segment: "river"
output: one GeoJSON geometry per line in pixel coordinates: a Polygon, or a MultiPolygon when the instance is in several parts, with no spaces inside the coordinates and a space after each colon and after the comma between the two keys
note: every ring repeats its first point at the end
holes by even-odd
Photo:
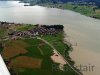
{"type": "Polygon", "coordinates": [[[38,6],[23,6],[24,4],[17,1],[0,1],[0,21],[4,21],[20,23],[24,23],[41,24],[63,24],[65,27],[65,32],[68,36],[65,37],[68,39],[69,39],[69,41],[73,43],[77,43],[77,46],[73,46],[74,49],[73,52],[70,53],[70,55],[72,58],[76,63],[76,65],[80,65],[86,66],[85,69],[87,68],[87,71],[82,71],[84,75],[100,75],[100,57],[100,20],[91,18],[80,14],[69,10],[63,10],[55,8],[49,8],[38,6]],[[89,71],[88,72],[88,67],[94,66],[96,67],[92,70],[94,71],[89,71]]]}

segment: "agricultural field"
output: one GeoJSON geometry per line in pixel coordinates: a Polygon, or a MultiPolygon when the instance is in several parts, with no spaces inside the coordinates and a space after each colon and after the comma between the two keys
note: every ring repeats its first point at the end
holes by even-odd
{"type": "MultiPolygon", "coordinates": [[[[74,63],[69,56],[69,51],[72,51],[72,49],[69,45],[65,44],[63,38],[64,40],[64,32],[62,31],[57,31],[59,32],[54,35],[50,34],[43,35],[39,35],[34,37],[28,37],[26,38],[24,37],[16,39],[13,39],[9,38],[11,39],[4,41],[6,42],[1,42],[4,44],[2,49],[1,50],[1,54],[10,72],[15,74],[18,75],[48,75],[46,74],[51,75],[63,75],[70,74],[74,75],[72,74],[79,75],[77,74],[72,70],[70,70],[66,71],[66,67],[67,65],[67,69],[71,69],[66,63],[64,66],[64,70],[62,70],[58,67],[60,67],[60,63],[58,62],[54,62],[51,57],[52,56],[54,55],[54,50],[51,46],[51,45],[55,47],[55,49],[57,49],[62,56],[66,58],[70,59],[70,62],[68,59],[68,62],[72,65],[74,65],[74,63]],[[49,43],[46,43],[47,42],[49,43]]],[[[36,26],[30,25],[13,26],[15,25],[11,26],[13,27],[17,30],[15,31],[26,31],[31,29],[35,27],[36,26]]],[[[9,28],[8,29],[8,30],[12,28],[11,27],[9,28]]],[[[56,57],[58,56],[57,54],[56,57]]],[[[10,36],[11,38],[11,35],[10,36]]]]}
{"type": "MultiPolygon", "coordinates": [[[[5,60],[9,60],[10,62],[8,66],[14,69],[14,70],[18,70],[16,72],[18,71],[19,73],[23,73],[27,71],[26,75],[30,74],[30,71],[35,69],[39,69],[42,70],[41,68],[45,69],[43,70],[50,69],[50,65],[53,63],[50,58],[50,56],[52,53],[52,48],[48,46],[48,45],[41,41],[37,39],[32,39],[28,38],[30,39],[18,40],[14,40],[8,43],[7,42],[7,46],[6,44],[3,51],[2,50],[2,55],[5,60]],[[32,69],[29,71],[27,70],[19,72],[19,70],[21,67],[21,70],[28,69],[32,69]]],[[[21,75],[23,74],[19,74],[17,75],[21,75]]],[[[34,70],[32,73],[33,75],[34,70]]]]}
{"type": "Polygon", "coordinates": [[[39,59],[25,56],[21,56],[19,57],[18,57],[11,61],[12,62],[8,65],[11,66],[13,69],[13,67],[20,68],[20,67],[27,68],[31,68],[35,69],[39,68],[40,70],[41,67],[42,59],[39,59]],[[24,60],[24,64],[23,62],[24,60]]]}
{"type": "Polygon", "coordinates": [[[9,42],[7,45],[6,44],[3,51],[2,54],[4,58],[5,59],[9,59],[20,54],[28,53],[27,52],[27,50],[25,50],[25,47],[27,47],[27,44],[20,40],[16,41],[18,40],[14,41],[9,42]]]}

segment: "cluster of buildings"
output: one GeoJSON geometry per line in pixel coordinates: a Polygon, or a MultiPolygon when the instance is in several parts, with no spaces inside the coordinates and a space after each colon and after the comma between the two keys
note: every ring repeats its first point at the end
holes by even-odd
{"type": "Polygon", "coordinates": [[[52,27],[53,28],[49,27],[51,28],[47,28],[42,26],[38,26],[30,30],[22,31],[15,31],[9,34],[11,37],[11,39],[15,39],[15,40],[19,38],[26,37],[33,37],[47,35],[56,35],[57,33],[62,31],[63,30],[56,29],[52,27]]]}
{"type": "Polygon", "coordinates": [[[20,31],[16,30],[16,27],[20,27],[22,25],[31,25],[29,24],[22,24],[16,23],[2,22],[0,20],[0,28],[2,28],[6,29],[4,28],[8,29],[9,29],[9,30],[8,34],[11,39],[16,39],[24,37],[33,37],[47,35],[54,35],[54,36],[58,33],[64,30],[62,29],[64,28],[63,25],[40,25],[38,24],[33,26],[36,26],[32,28],[32,29],[24,31],[20,31]],[[14,30],[15,30],[15,31],[14,32],[14,30]]]}

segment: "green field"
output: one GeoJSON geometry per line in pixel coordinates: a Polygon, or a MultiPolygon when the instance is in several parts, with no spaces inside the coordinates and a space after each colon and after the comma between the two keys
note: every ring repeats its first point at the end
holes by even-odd
{"type": "MultiPolygon", "coordinates": [[[[28,52],[24,54],[20,54],[13,58],[12,61],[15,59],[16,61],[16,58],[22,56],[26,56],[34,58],[35,58],[39,59],[38,58],[43,60],[42,63],[42,67],[39,69],[26,68],[20,67],[21,68],[13,67],[13,70],[19,75],[35,75],[33,74],[38,75],[48,75],[46,74],[51,75],[63,75],[70,74],[72,75],[76,73],[71,70],[67,71],[68,72],[64,71],[61,71],[61,70],[57,68],[57,70],[53,69],[55,70],[51,70],[54,68],[52,67],[54,63],[55,64],[58,66],[59,64],[53,62],[50,57],[52,55],[53,51],[51,47],[46,44],[42,41],[38,39],[34,38],[35,39],[30,38],[28,39],[20,40],[23,41],[28,44],[28,47],[25,48],[28,52]],[[40,48],[41,50],[41,51],[39,50],[40,48]],[[42,50],[43,54],[41,52],[42,50]],[[42,42],[42,46],[41,44],[42,42]]],[[[63,54],[63,51],[66,47],[67,48],[65,44],[62,42],[63,36],[61,35],[63,33],[57,34],[57,36],[49,36],[49,35],[41,37],[45,39],[49,42],[52,43],[55,47],[56,48],[60,51],[59,52],[63,54]],[[55,42],[55,43],[52,42],[56,41],[55,42]]],[[[70,67],[67,68],[70,69],[70,67]]],[[[23,62],[24,64],[24,61],[23,62]]]]}
{"type": "Polygon", "coordinates": [[[63,55],[64,55],[64,50],[67,49],[68,51],[72,51],[72,48],[68,46],[68,45],[63,42],[64,40],[63,41],[64,37],[64,36],[63,32],[61,32],[55,36],[51,36],[49,35],[41,37],[46,40],[50,43],[63,55]]]}

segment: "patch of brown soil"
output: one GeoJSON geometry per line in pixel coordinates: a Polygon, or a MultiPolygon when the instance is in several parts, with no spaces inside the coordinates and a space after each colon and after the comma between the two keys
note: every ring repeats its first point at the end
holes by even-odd
{"type": "Polygon", "coordinates": [[[27,50],[25,50],[25,47],[29,46],[24,42],[20,40],[15,40],[17,41],[13,40],[15,41],[11,41],[9,44],[5,45],[4,50],[3,49],[2,55],[4,59],[8,59],[17,55],[27,53],[27,50]]]}
{"type": "Polygon", "coordinates": [[[10,67],[15,68],[33,68],[31,69],[41,68],[42,60],[43,59],[39,59],[25,56],[20,56],[12,60],[10,64],[9,65],[10,67]]]}

